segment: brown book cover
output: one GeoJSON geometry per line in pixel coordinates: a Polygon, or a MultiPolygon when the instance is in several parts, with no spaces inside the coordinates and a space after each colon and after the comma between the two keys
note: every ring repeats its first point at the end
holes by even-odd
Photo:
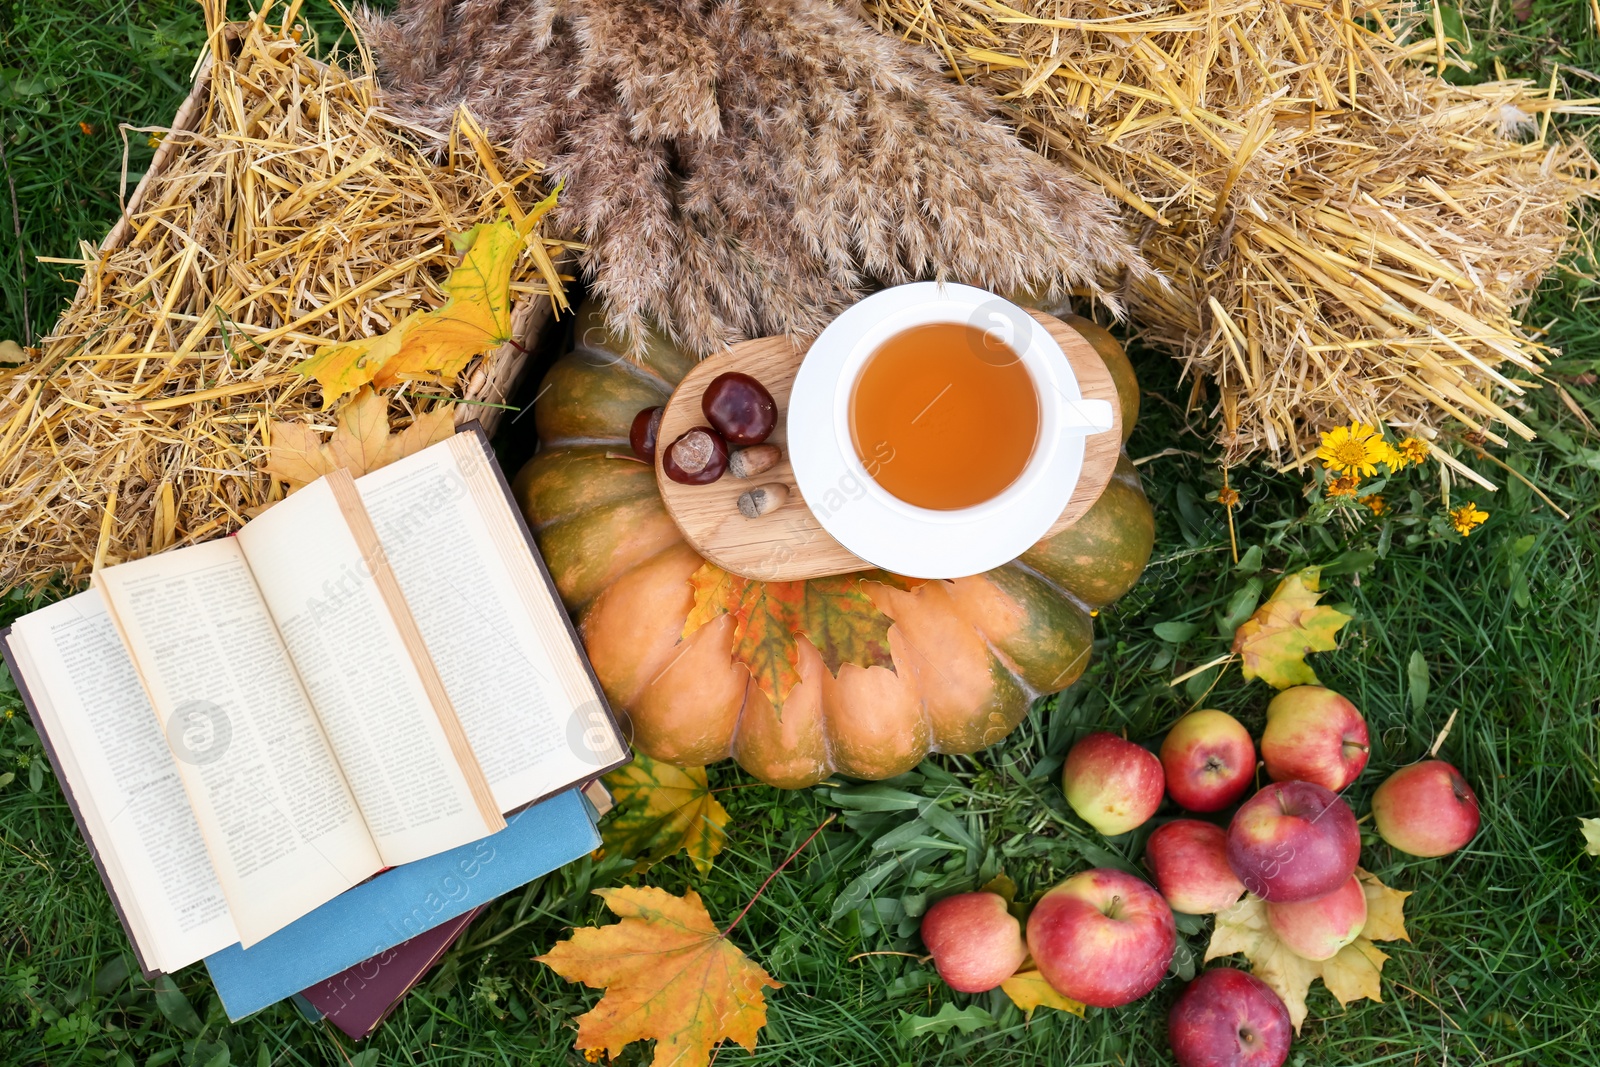
{"type": "Polygon", "coordinates": [[[455,942],[485,906],[480,906],[372,957],[304,990],[300,994],[330,1022],[352,1039],[360,1040],[370,1035],[411,989],[415,987],[455,942]]]}

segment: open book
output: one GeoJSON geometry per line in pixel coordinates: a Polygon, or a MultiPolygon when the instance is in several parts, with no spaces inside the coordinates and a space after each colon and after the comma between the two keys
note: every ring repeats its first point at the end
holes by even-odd
{"type": "Polygon", "coordinates": [[[337,471],[278,503],[233,536],[103,569],[89,590],[21,618],[4,638],[9,660],[146,971],[171,971],[233,943],[253,944],[382,869],[445,851],[503,828],[503,814],[617,766],[628,753],[482,434],[466,432],[359,479],[337,471]]]}

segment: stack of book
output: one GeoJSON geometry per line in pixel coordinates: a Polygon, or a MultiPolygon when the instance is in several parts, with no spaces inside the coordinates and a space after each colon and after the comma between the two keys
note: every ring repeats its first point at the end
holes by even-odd
{"type": "Polygon", "coordinates": [[[354,968],[399,981],[419,960],[436,958],[485,902],[596,848],[595,813],[579,789],[630,755],[482,432],[466,432],[357,479],[340,470],[302,489],[229,536],[98,570],[90,589],[23,617],[0,637],[2,648],[145,974],[168,973],[204,958],[230,1016],[236,1019],[354,968]]]}

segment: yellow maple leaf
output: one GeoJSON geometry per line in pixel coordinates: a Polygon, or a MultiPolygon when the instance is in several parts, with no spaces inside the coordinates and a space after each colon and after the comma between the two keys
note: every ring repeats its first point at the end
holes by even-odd
{"type": "Polygon", "coordinates": [[[465,254],[443,285],[448,300],[436,310],[412,312],[384,334],[330,346],[295,367],[301,374],[316,379],[323,387],[323,408],[331,406],[337,399],[371,382],[382,389],[402,381],[422,379],[452,381],[471,359],[511,340],[511,276],[515,263],[536,223],[555,205],[559,188],[534,207],[519,223],[508,220],[477,225],[458,238],[465,254]]]}
{"type": "Polygon", "coordinates": [[[656,1039],[653,1067],[707,1067],[713,1047],[728,1038],[752,1052],[767,1017],[763,987],[782,988],[762,968],[751,961],[716,928],[693,889],[679,898],[653,886],[595,890],[620,921],[610,926],[579,929],[536,960],[551,967],[564,978],[606,991],[594,1008],[578,1017],[577,1049],[603,1049],[614,1058],[633,1040],[656,1039]]]}
{"type": "Polygon", "coordinates": [[[637,858],[635,874],[680,851],[686,851],[700,874],[708,873],[715,857],[725,845],[729,814],[710,793],[705,768],[682,768],[636,751],[633,762],[606,775],[604,781],[614,797],[615,807],[603,829],[603,852],[637,858]]]}
{"type": "Polygon", "coordinates": [[[1411,941],[1404,925],[1403,905],[1412,892],[1395,890],[1385,885],[1374,875],[1358,867],[1356,874],[1362,885],[1367,904],[1367,919],[1361,935],[1372,941],[1411,941]]]}
{"type": "Polygon", "coordinates": [[[1585,854],[1593,856],[1600,856],[1600,818],[1580,818],[1580,827],[1585,839],[1585,854]]]}
{"type": "Polygon", "coordinates": [[[291,492],[335,470],[346,468],[355,478],[452,436],[454,432],[454,403],[441,404],[414,418],[411,424],[398,434],[391,434],[387,416],[387,399],[367,388],[339,410],[334,434],[325,442],[317,430],[303,422],[273,422],[264,471],[287,483],[291,492]]]}
{"type": "Polygon", "coordinates": [[[1358,868],[1356,873],[1368,902],[1368,918],[1358,938],[1328,961],[1307,960],[1290,950],[1269,926],[1264,902],[1252,894],[1218,915],[1204,961],[1242,952],[1251,963],[1251,973],[1271,987],[1286,1004],[1297,1034],[1307,1014],[1305,999],[1312,981],[1319,978],[1341,1005],[1361,997],[1381,1002],[1381,969],[1388,956],[1372,944],[1376,940],[1409,940],[1403,922],[1403,902],[1410,893],[1390,889],[1369,872],[1358,868]]]}
{"type": "Polygon", "coordinates": [[[1269,599],[1235,631],[1233,651],[1241,656],[1243,673],[1247,679],[1260,678],[1278,689],[1318,683],[1317,676],[1303,658],[1310,651],[1329,651],[1337,648],[1336,632],[1352,618],[1328,606],[1317,606],[1319,568],[1311,567],[1285,577],[1269,599]]]}
{"type": "Polygon", "coordinates": [[[1074,1014],[1080,1017],[1085,1016],[1085,1005],[1062,995],[1051,986],[1037,969],[1024,969],[1003,980],[1000,988],[1029,1019],[1037,1008],[1046,1007],[1074,1014]]]}

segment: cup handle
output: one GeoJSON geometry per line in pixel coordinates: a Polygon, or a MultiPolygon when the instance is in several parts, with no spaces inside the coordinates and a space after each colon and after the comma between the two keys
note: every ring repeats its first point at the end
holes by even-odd
{"type": "Polygon", "coordinates": [[[1092,434],[1112,430],[1114,425],[1112,408],[1109,402],[1101,399],[1084,398],[1076,400],[1065,399],[1061,402],[1062,430],[1068,433],[1092,434]]]}

